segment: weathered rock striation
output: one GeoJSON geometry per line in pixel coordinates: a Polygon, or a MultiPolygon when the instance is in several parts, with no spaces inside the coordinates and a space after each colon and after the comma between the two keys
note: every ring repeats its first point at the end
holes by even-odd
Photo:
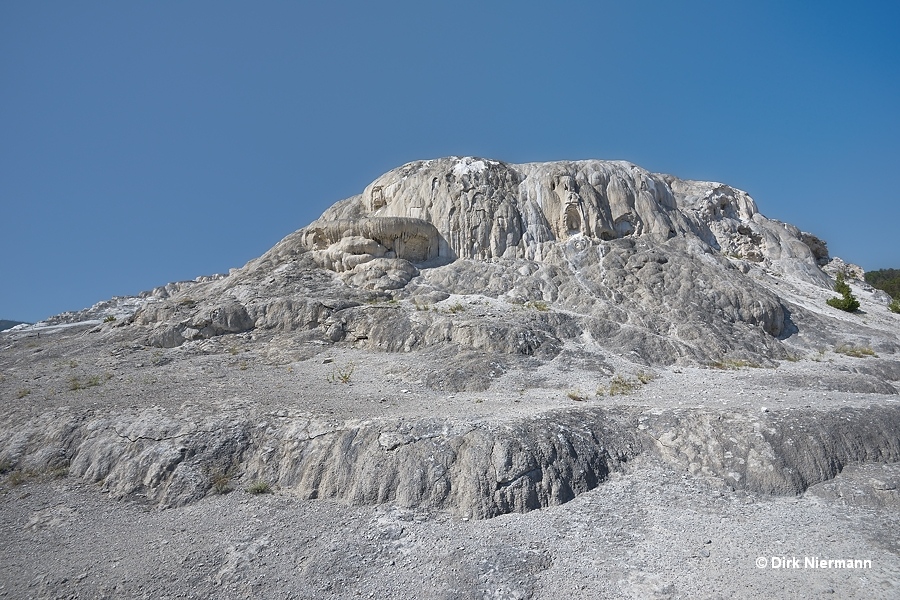
{"type": "Polygon", "coordinates": [[[595,487],[641,455],[655,456],[690,474],[720,478],[724,485],[763,494],[798,495],[816,484],[833,479],[847,464],[900,461],[900,406],[872,407],[863,410],[835,409],[807,413],[791,410],[760,414],[737,410],[727,416],[705,409],[684,409],[649,412],[627,408],[556,411],[517,421],[492,424],[433,418],[415,421],[375,420],[326,421],[320,418],[288,418],[260,427],[250,420],[208,416],[200,421],[191,413],[164,414],[158,407],[116,415],[75,419],[50,414],[6,441],[5,454],[33,470],[67,468],[70,474],[98,484],[115,498],[139,496],[163,508],[186,505],[207,496],[224,473],[248,481],[265,481],[299,498],[335,498],[353,505],[394,504],[398,506],[450,511],[464,517],[484,518],[560,505],[595,487]]]}
{"type": "MultiPolygon", "coordinates": [[[[663,409],[645,405],[669,400],[671,389],[640,407],[617,405],[559,409],[556,396],[574,402],[601,401],[581,384],[613,386],[613,375],[647,379],[644,369],[670,372],[677,383],[682,367],[778,366],[779,361],[822,360],[826,349],[856,344],[881,358],[802,372],[795,386],[787,375],[781,385],[800,390],[897,396],[899,329],[890,317],[862,319],[825,307],[835,269],[859,275],[839,259],[831,261],[823,240],[762,215],[749,194],[720,183],[688,181],[647,171],[627,162],[583,161],[515,165],[485,159],[456,157],[409,163],[378,178],[360,194],[337,203],[311,224],[287,236],[264,255],[232,273],[166,286],[135,299],[116,299],[52,321],[49,325],[82,321],[89,330],[31,351],[25,329],[10,334],[3,367],[41,382],[44,406],[13,409],[0,433],[0,464],[32,473],[64,469],[118,497],[142,497],[161,507],[181,506],[211,494],[218,480],[264,481],[302,498],[337,498],[353,504],[394,503],[481,518],[561,504],[594,487],[638,457],[650,456],[694,475],[719,478],[725,486],[767,494],[797,494],[836,475],[846,464],[900,460],[900,411],[889,404],[817,406],[804,398],[802,409],[747,407],[739,389],[725,390],[726,399],[687,396],[663,409]],[[353,396],[334,389],[352,378],[352,368],[322,373],[315,368],[343,351],[366,361],[367,389],[353,396]],[[489,391],[507,403],[490,415],[444,414],[431,406],[459,392],[475,407],[489,391]],[[65,396],[116,381],[106,409],[65,396]],[[382,392],[397,379],[382,372],[390,354],[415,356],[402,370],[405,387],[382,392]],[[387,411],[390,394],[409,400],[410,408],[387,411]],[[83,362],[106,369],[104,377],[80,370],[83,362]],[[302,372],[305,379],[288,381],[284,365],[302,372]],[[73,376],[64,390],[59,365],[73,376]],[[226,360],[239,375],[220,372],[226,360]],[[729,401],[728,410],[710,404],[729,401]]],[[[868,310],[882,306],[884,299],[872,293],[863,299],[868,310]]],[[[20,399],[39,395],[1,380],[20,399]]]]}
{"type": "Polygon", "coordinates": [[[793,313],[765,280],[781,276],[827,289],[831,280],[819,269],[828,252],[822,240],[762,215],[747,193],[719,183],[688,181],[649,172],[627,162],[585,161],[514,165],[484,159],[448,158],[410,163],[381,176],[358,195],[337,203],[312,224],[288,236],[266,254],[222,279],[202,283],[139,310],[134,321],[150,328],[149,343],[165,348],[219,334],[262,329],[317,332],[326,340],[391,351],[431,348],[451,344],[468,350],[553,355],[568,341],[638,354],[646,364],[697,364],[732,356],[762,361],[787,355],[780,341],[794,332],[793,313]],[[480,297],[518,307],[550,308],[537,314],[499,315],[475,325],[456,312],[375,309],[372,303],[380,299],[408,300],[419,308],[437,308],[458,302],[458,296],[480,297]]]}

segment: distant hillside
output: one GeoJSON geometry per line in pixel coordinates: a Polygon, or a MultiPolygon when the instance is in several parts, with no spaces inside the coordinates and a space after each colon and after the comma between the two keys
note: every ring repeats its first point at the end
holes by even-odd
{"type": "Polygon", "coordinates": [[[866,272],[865,279],[869,284],[878,289],[882,290],[891,295],[895,299],[900,298],[900,269],[883,269],[866,272]]]}
{"type": "Polygon", "coordinates": [[[9,320],[0,320],[0,331],[6,330],[23,323],[24,322],[9,320]]]}

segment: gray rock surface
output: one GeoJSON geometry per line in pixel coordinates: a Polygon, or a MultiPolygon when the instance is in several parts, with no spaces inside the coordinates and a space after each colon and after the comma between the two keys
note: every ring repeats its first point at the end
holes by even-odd
{"type": "Polygon", "coordinates": [[[829,256],[824,241],[761,215],[749,194],[722,184],[679,180],[622,162],[586,161],[514,165],[472,157],[413,162],[386,174],[238,270],[99,304],[0,335],[0,495],[0,593],[15,597],[397,597],[472,598],[769,597],[780,594],[890,599],[900,593],[900,548],[895,537],[900,436],[900,320],[852,266],[829,256]],[[873,567],[852,578],[834,570],[774,571],[754,563],[790,555],[872,559],[873,567]],[[826,306],[836,272],[845,272],[862,309],[851,315],[826,306]]]}
{"type": "Polygon", "coordinates": [[[828,249],[815,237],[761,215],[749,195],[723,184],[680,180],[666,175],[651,174],[630,163],[590,161],[513,165],[471,157],[412,162],[377,179],[361,195],[339,202],[314,223],[288,236],[262,257],[226,276],[147,301],[133,320],[150,328],[148,342],[158,347],[174,347],[188,340],[258,328],[315,332],[330,342],[347,341],[368,348],[411,351],[453,343],[461,349],[516,354],[553,353],[567,341],[638,354],[647,365],[702,364],[730,358],[763,362],[789,353],[781,341],[792,334],[798,314],[778,292],[779,277],[827,289],[832,283],[818,266],[828,249]],[[474,322],[462,313],[469,305],[460,296],[491,307],[474,322]],[[224,310],[232,320],[223,326],[210,315],[224,310]],[[418,310],[410,315],[403,303],[411,300],[418,310]],[[378,306],[378,300],[393,300],[400,305],[378,306]]]}

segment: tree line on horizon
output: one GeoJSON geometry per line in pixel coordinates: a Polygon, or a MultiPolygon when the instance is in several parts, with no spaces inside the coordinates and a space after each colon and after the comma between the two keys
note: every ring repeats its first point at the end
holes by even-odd
{"type": "Polygon", "coordinates": [[[878,270],[865,272],[865,281],[874,287],[887,293],[894,299],[900,299],[900,269],[882,269],[878,270]]]}
{"type": "Polygon", "coordinates": [[[19,321],[0,319],[0,332],[11,328],[24,322],[19,321]]]}

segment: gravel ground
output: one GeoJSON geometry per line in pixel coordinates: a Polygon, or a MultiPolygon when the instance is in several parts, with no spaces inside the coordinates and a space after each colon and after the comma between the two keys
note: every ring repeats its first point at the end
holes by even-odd
{"type": "Polygon", "coordinates": [[[723,488],[720,482],[679,473],[650,460],[561,506],[474,522],[390,506],[349,507],[327,500],[301,500],[286,494],[251,494],[242,490],[210,497],[187,507],[160,511],[137,502],[107,500],[92,486],[66,479],[22,484],[0,495],[2,596],[14,598],[359,598],[688,598],[775,597],[896,598],[900,593],[900,548],[895,534],[900,520],[896,506],[881,509],[849,505],[837,498],[820,498],[812,491],[799,498],[760,497],[723,488]],[[870,569],[803,568],[807,558],[871,560],[870,569]],[[773,568],[775,560],[796,558],[800,568],[773,568]]]}
{"type": "MultiPolygon", "coordinates": [[[[351,506],[330,499],[301,499],[287,490],[252,495],[242,484],[228,494],[212,494],[187,506],[162,510],[139,498],[108,499],[100,485],[57,472],[14,480],[8,472],[0,487],[0,596],[12,598],[588,598],[900,598],[900,548],[898,544],[900,468],[897,463],[847,465],[835,479],[813,486],[799,497],[767,497],[734,489],[720,479],[691,473],[651,455],[642,455],[592,490],[560,506],[480,520],[393,505],[351,506]],[[828,568],[827,559],[872,561],[860,569],[828,568]],[[811,568],[806,561],[823,560],[826,568],[811,568]]],[[[7,432],[36,417],[126,413],[155,407],[160,413],[246,415],[277,419],[303,415],[335,420],[412,419],[435,415],[466,422],[508,422],[569,407],[629,407],[652,413],[690,407],[761,414],[769,410],[816,411],[830,408],[896,404],[899,396],[883,375],[897,367],[889,358],[852,358],[828,350],[766,368],[735,365],[722,369],[691,367],[647,369],[648,383],[636,383],[640,368],[620,357],[606,356],[604,369],[594,369],[572,351],[544,365],[506,364],[488,391],[445,393],[423,385],[429,365],[415,354],[390,354],[295,342],[280,337],[227,336],[163,351],[134,344],[115,327],[96,330],[73,328],[54,334],[5,336],[0,393],[6,404],[2,425],[7,432]],[[636,382],[629,394],[596,396],[595,388],[609,384],[615,372],[636,382]],[[353,366],[349,384],[334,381],[353,366]]]]}

